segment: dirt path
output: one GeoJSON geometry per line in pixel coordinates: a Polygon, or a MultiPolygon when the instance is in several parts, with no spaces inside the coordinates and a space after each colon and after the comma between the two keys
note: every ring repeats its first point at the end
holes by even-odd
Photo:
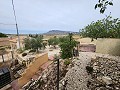
{"type": "Polygon", "coordinates": [[[80,51],[80,55],[79,58],[78,56],[79,60],[74,60],[74,67],[71,68],[67,73],[64,79],[62,80],[67,81],[67,83],[65,87],[66,90],[89,90],[87,87],[87,82],[89,78],[89,77],[86,71],[86,66],[89,61],[90,63],[91,57],[86,54],[87,53],[81,52],[80,51]]]}

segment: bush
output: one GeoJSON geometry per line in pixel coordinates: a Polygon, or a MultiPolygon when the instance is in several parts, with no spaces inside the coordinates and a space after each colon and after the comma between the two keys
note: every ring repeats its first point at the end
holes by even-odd
{"type": "Polygon", "coordinates": [[[23,53],[22,55],[23,57],[27,55],[27,53],[23,53]]]}
{"type": "Polygon", "coordinates": [[[66,65],[66,66],[70,64],[70,60],[68,59],[64,61],[64,65],[66,65]]]}
{"type": "Polygon", "coordinates": [[[8,37],[6,34],[0,33],[0,37],[8,37]]]}

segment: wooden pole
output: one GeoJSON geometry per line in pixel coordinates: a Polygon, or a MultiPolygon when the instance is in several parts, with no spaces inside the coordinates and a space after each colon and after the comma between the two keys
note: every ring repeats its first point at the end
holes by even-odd
{"type": "Polygon", "coordinates": [[[59,59],[57,59],[57,90],[59,90],[59,59]]]}

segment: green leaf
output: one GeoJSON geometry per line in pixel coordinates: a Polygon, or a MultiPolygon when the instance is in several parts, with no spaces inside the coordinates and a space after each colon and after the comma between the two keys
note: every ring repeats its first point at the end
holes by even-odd
{"type": "Polygon", "coordinates": [[[112,2],[108,2],[110,3],[108,4],[113,6],[113,3],[112,2]]]}
{"type": "Polygon", "coordinates": [[[97,3],[95,6],[95,10],[98,6],[98,5],[97,3]]]}
{"type": "Polygon", "coordinates": [[[104,3],[107,4],[109,2],[107,1],[104,3]]]}
{"type": "Polygon", "coordinates": [[[97,5],[99,6],[97,7],[102,7],[103,4],[101,3],[97,5]]]}
{"type": "Polygon", "coordinates": [[[102,8],[100,9],[100,13],[102,13],[103,14],[105,10],[106,9],[102,8]]]}

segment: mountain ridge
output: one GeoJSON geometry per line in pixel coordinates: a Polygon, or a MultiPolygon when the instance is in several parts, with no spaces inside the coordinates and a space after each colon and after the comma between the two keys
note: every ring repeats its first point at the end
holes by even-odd
{"type": "Polygon", "coordinates": [[[57,30],[51,30],[46,33],[43,34],[46,35],[65,35],[70,33],[77,34],[80,32],[67,31],[57,30]]]}

